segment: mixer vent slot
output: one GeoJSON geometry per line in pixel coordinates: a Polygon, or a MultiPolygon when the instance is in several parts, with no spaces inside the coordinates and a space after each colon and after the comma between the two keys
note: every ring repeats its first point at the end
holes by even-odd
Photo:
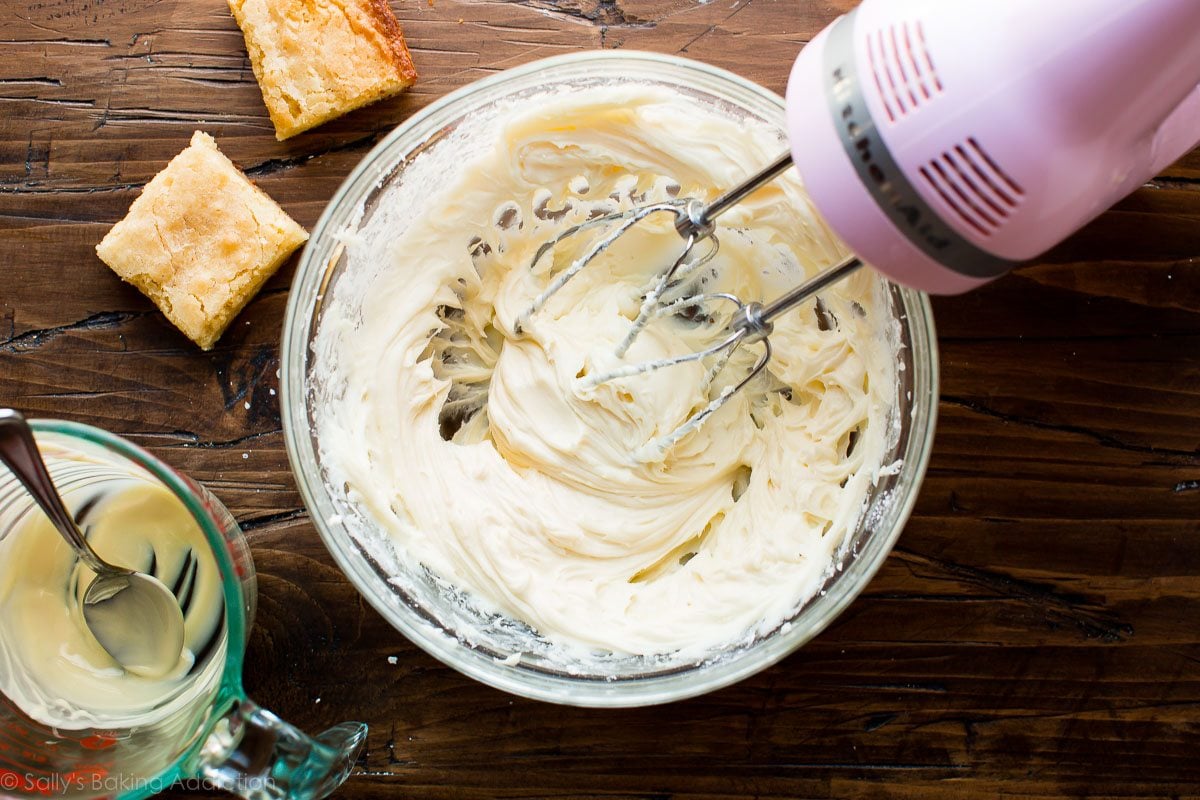
{"type": "Polygon", "coordinates": [[[981,236],[988,237],[1001,228],[1022,202],[1025,192],[988,154],[973,136],[944,153],[919,170],[926,184],[958,218],[981,236]]]}
{"type": "Polygon", "coordinates": [[[923,28],[920,22],[897,23],[868,35],[866,48],[874,81],[889,121],[895,122],[913,112],[943,92],[943,86],[927,47],[923,28]]]}

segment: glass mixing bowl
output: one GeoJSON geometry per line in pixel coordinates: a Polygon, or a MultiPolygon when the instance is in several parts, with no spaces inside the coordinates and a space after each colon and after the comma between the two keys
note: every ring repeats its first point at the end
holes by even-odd
{"type": "Polygon", "coordinates": [[[826,627],[866,585],[891,549],[911,511],[926,468],[935,422],[937,390],[937,355],[931,309],[924,294],[895,286],[886,286],[899,362],[884,465],[902,459],[902,468],[894,474],[881,474],[854,531],[848,537],[820,589],[771,632],[708,654],[703,660],[683,663],[666,658],[619,656],[567,667],[548,656],[551,646],[518,621],[473,609],[469,597],[417,564],[406,563],[368,516],[347,499],[347,486],[332,485],[321,459],[313,413],[322,403],[336,402],[337,382],[313,377],[314,344],[325,309],[334,302],[354,302],[338,296],[339,280],[364,264],[355,262],[350,250],[358,237],[398,236],[407,215],[419,212],[429,195],[421,189],[446,183],[430,170],[460,166],[490,144],[489,123],[516,103],[532,102],[543,93],[626,82],[667,87],[737,118],[767,125],[778,132],[781,152],[785,145],[783,98],[733,74],[681,58],[641,53],[605,51],[571,54],[508,70],[448,95],[401,125],[368,154],[339,189],[312,232],[291,291],[283,336],[282,409],[289,458],[314,524],[336,562],[376,610],[410,640],[446,664],[489,685],[526,697],[581,706],[632,706],[659,703],[697,695],[733,683],[780,660],[826,627]],[[524,654],[514,663],[504,657],[519,650],[524,654]],[[455,158],[434,157],[446,147],[455,158]]]}

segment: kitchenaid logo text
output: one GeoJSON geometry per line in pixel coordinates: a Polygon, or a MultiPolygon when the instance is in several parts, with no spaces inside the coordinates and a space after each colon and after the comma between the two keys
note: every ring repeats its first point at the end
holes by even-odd
{"type": "MultiPolygon", "coordinates": [[[[899,188],[891,178],[876,154],[884,152],[884,144],[874,136],[876,129],[868,110],[864,107],[854,79],[848,74],[843,66],[835,66],[832,71],[832,95],[841,105],[840,116],[843,139],[858,156],[860,164],[856,166],[860,176],[877,200],[893,211],[892,219],[906,224],[912,236],[918,237],[932,250],[943,251],[953,243],[949,239],[939,234],[937,226],[929,221],[925,209],[899,188]],[[860,103],[853,102],[855,94],[859,97],[860,103]]],[[[902,177],[901,184],[908,188],[902,177]]]]}

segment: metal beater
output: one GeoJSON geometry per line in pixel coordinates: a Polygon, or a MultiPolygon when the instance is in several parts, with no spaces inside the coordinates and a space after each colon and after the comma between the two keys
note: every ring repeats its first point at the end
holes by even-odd
{"type": "Polygon", "coordinates": [[[656,317],[723,300],[735,306],[722,339],[706,349],[676,357],[636,363],[580,379],[582,385],[592,387],[614,380],[713,357],[700,391],[707,391],[740,346],[761,343],[764,350],[745,378],[723,389],[704,407],[655,444],[664,451],[692,431],[765,370],[773,352],[769,340],[774,320],[858,269],[863,263],[853,256],[824,271],[770,303],[748,302],[726,292],[694,293],[672,298],[670,290],[686,286],[686,279],[714,257],[719,247],[715,222],[721,214],[787,170],[793,164],[790,152],[779,157],[775,162],[707,204],[697,198],[682,198],[644,205],[593,219],[572,227],[540,246],[529,267],[534,270],[543,257],[563,241],[591,229],[612,226],[612,230],[598,239],[553,280],[520,316],[513,328],[518,335],[555,294],[629,229],[653,214],[668,213],[674,215],[674,227],[685,244],[669,268],[659,274],[643,300],[638,314],[615,354],[622,359],[646,325],[656,317]],[[694,253],[701,242],[710,245],[705,253],[694,253]]]}
{"type": "Polygon", "coordinates": [[[764,351],[746,378],[722,390],[702,409],[657,443],[664,450],[692,431],[768,366],[772,320],[868,262],[897,282],[942,295],[972,290],[1051,248],[1197,145],[1200,125],[1200,2],[1189,0],[1023,0],[867,0],[829,26],[799,53],[788,83],[786,114],[791,152],[707,206],[697,199],[668,200],[586,222],[563,233],[537,251],[533,266],[563,239],[602,225],[613,226],[553,281],[515,323],[518,331],[575,275],[638,222],[655,213],[671,213],[685,247],[669,268],[656,279],[617,354],[620,358],[654,316],[721,301],[734,305],[733,315],[718,342],[695,353],[625,367],[582,379],[595,384],[712,357],[706,377],[710,384],[739,346],[761,342],[764,351]],[[689,276],[716,255],[715,220],[719,215],[786,169],[794,161],[814,206],[856,255],[822,273],[778,299],[765,304],[722,293],[686,295],[689,276]]]}

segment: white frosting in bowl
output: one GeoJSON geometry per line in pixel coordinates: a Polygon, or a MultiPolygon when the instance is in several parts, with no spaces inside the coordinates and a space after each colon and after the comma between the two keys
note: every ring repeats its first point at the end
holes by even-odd
{"type": "MultiPolygon", "coordinates": [[[[564,651],[695,657],[775,628],[820,587],[858,523],[888,443],[887,418],[896,393],[892,320],[881,281],[866,271],[823,293],[824,325],[810,303],[777,322],[769,377],[756,382],[668,452],[648,460],[637,455],[708,402],[701,365],[687,365],[589,387],[578,378],[616,365],[613,349],[626,333],[651,277],[675,257],[681,242],[665,216],[640,225],[564,288],[517,336],[512,324],[575,252],[567,247],[530,270],[535,250],[556,233],[593,215],[675,195],[710,198],[770,161],[781,147],[775,133],[664,88],[623,85],[542,97],[510,111],[481,150],[462,163],[449,163],[420,208],[405,208],[406,226],[395,235],[347,239],[355,262],[372,266],[336,289],[316,335],[313,377],[331,392],[313,413],[322,464],[355,513],[385,532],[396,549],[489,609],[523,622],[564,651]]],[[[706,291],[730,291],[747,300],[772,298],[844,255],[839,244],[813,213],[796,178],[789,174],[721,218],[719,253],[706,273],[706,291]]],[[[696,350],[720,336],[720,326],[668,316],[650,325],[625,359],[631,363],[696,350]]],[[[730,381],[749,366],[741,361],[725,370],[730,381]]]]}

